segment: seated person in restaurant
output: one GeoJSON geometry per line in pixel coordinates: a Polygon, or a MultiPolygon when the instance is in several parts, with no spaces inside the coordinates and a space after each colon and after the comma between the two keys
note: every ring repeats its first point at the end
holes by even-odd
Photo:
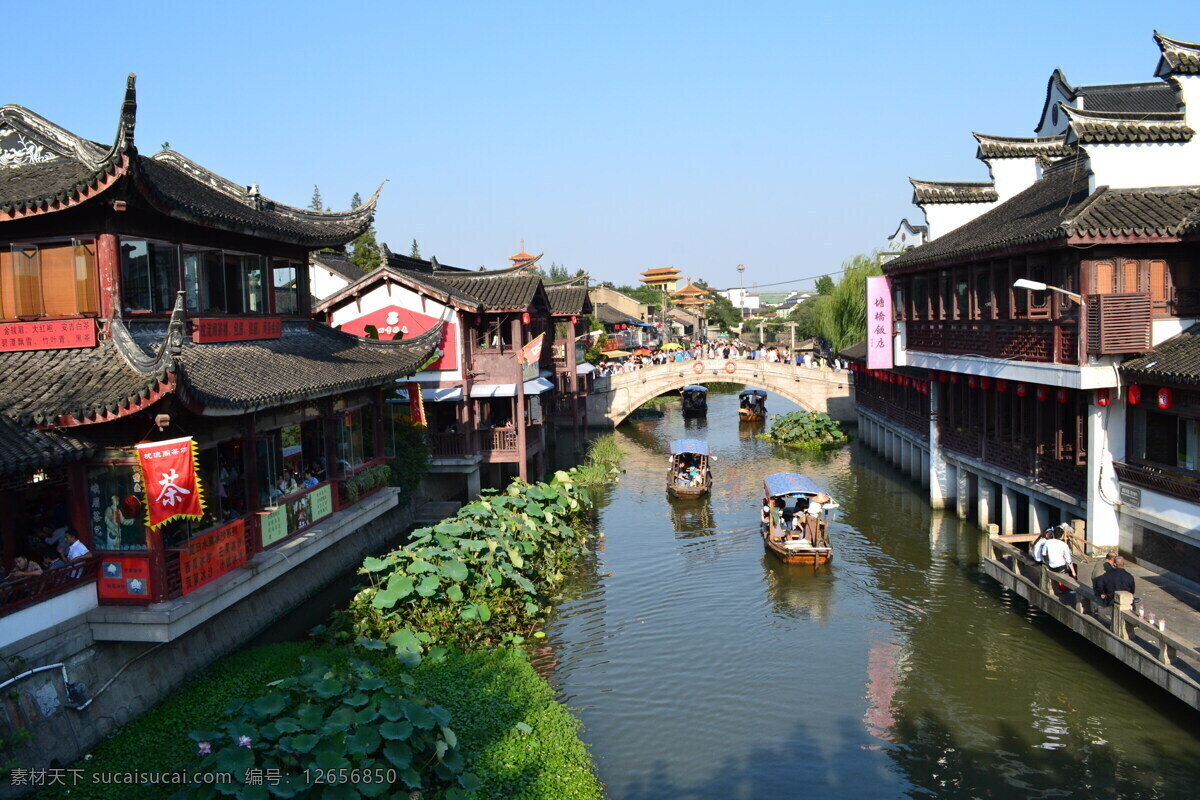
{"type": "Polygon", "coordinates": [[[305,472],[305,477],[303,483],[304,488],[310,488],[318,485],[319,481],[312,471],[310,470],[305,472]]]}
{"type": "Polygon", "coordinates": [[[43,556],[41,564],[44,572],[46,571],[64,566],[66,564],[58,554],[48,554],[43,556]]]}
{"type": "Polygon", "coordinates": [[[42,568],[36,563],[31,561],[24,555],[18,555],[15,559],[13,569],[8,573],[11,580],[42,575],[42,568]]]}

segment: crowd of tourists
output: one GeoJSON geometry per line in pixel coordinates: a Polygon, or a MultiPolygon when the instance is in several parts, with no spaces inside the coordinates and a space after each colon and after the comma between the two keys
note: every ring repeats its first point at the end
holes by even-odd
{"type": "Polygon", "coordinates": [[[656,349],[640,348],[631,353],[614,357],[601,353],[601,360],[597,364],[598,376],[603,377],[665,364],[699,360],[756,360],[771,363],[795,364],[800,367],[829,371],[840,372],[847,370],[847,361],[839,358],[828,358],[809,352],[793,351],[786,347],[771,345],[752,346],[740,341],[725,342],[687,343],[680,345],[667,345],[656,349]]]}

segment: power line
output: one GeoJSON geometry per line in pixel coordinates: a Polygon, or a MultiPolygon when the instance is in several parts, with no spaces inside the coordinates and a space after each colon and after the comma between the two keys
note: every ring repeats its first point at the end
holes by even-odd
{"type": "MultiPolygon", "coordinates": [[[[755,284],[754,289],[774,286],[785,285],[809,281],[814,281],[822,277],[844,274],[845,270],[836,270],[819,275],[785,281],[763,284],[755,284]]],[[[720,291],[729,291],[730,289],[717,290],[720,291]]]]}

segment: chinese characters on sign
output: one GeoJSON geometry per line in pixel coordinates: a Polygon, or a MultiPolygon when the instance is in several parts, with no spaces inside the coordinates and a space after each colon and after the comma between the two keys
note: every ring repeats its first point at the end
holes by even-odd
{"type": "Polygon", "coordinates": [[[145,489],[147,524],[153,528],[177,517],[200,519],[203,514],[202,488],[195,470],[194,455],[194,442],[191,436],[162,442],[138,444],[136,449],[145,489]]]}
{"type": "Polygon", "coordinates": [[[246,562],[245,535],[245,524],[243,519],[229,525],[210,532],[189,542],[186,549],[180,556],[180,573],[183,594],[189,593],[246,562]]]}
{"type": "Polygon", "coordinates": [[[102,562],[97,584],[98,596],[103,600],[128,600],[150,602],[150,578],[149,561],[146,556],[104,556],[102,562]]]}
{"type": "Polygon", "coordinates": [[[867,369],[890,369],[894,366],[892,354],[892,305],[889,278],[884,277],[867,277],[867,369]]]}
{"type": "Polygon", "coordinates": [[[278,338],[282,337],[282,320],[277,318],[200,318],[193,321],[193,343],[203,343],[278,338]]]}
{"type": "Polygon", "coordinates": [[[0,351],[9,352],[18,351],[91,347],[96,346],[96,322],[91,319],[77,319],[40,322],[14,323],[0,325],[0,351]]]}

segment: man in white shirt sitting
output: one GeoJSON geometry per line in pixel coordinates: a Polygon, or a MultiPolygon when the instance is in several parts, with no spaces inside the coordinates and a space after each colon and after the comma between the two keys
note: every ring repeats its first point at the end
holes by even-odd
{"type": "Polygon", "coordinates": [[[1058,573],[1066,573],[1076,578],[1076,568],[1072,561],[1072,557],[1069,545],[1064,540],[1063,530],[1060,528],[1055,530],[1052,538],[1045,539],[1038,544],[1034,560],[1039,560],[1043,563],[1052,571],[1058,573]]]}

